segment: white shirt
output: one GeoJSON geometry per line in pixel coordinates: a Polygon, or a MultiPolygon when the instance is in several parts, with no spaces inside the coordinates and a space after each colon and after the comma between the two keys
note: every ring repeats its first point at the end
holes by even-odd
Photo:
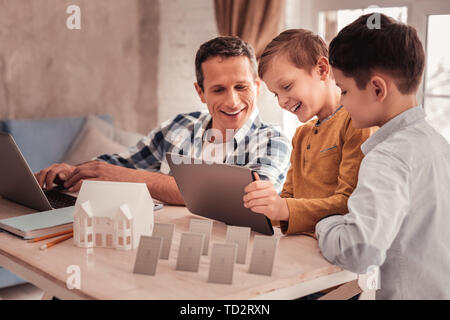
{"type": "Polygon", "coordinates": [[[366,273],[370,266],[380,266],[381,285],[376,299],[450,299],[450,147],[447,141],[425,121],[425,114],[421,107],[414,107],[402,113],[384,125],[360,147],[365,155],[361,163],[358,184],[348,202],[349,214],[341,216],[336,215],[321,220],[316,227],[316,233],[321,251],[327,260],[345,269],[359,273],[366,273]]]}

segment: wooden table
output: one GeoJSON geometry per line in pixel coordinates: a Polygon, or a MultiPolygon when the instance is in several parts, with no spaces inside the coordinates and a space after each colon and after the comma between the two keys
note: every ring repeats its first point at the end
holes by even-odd
{"type": "MultiPolygon", "coordinates": [[[[175,267],[181,233],[188,231],[190,218],[204,219],[192,214],[184,207],[165,206],[163,209],[155,212],[155,222],[176,224],[169,260],[159,260],[156,276],[139,275],[132,273],[137,250],[125,251],[102,248],[87,249],[75,247],[72,239],[59,244],[44,251],[38,250],[42,243],[29,243],[8,233],[0,232],[0,265],[44,290],[48,296],[55,296],[61,299],[175,299],[185,300],[228,299],[292,299],[357,279],[357,275],[330,264],[321,256],[316,240],[306,236],[283,236],[278,228],[275,228],[275,236],[280,238],[272,276],[257,275],[248,273],[254,235],[258,233],[252,232],[247,254],[246,265],[236,264],[232,285],[207,283],[212,243],[225,241],[226,225],[220,222],[214,221],[210,245],[209,255],[201,257],[199,272],[176,271],[175,267]],[[65,283],[71,275],[68,271],[69,266],[78,266],[80,270],[80,289],[69,289],[65,283]]],[[[32,210],[0,198],[0,219],[11,217],[32,212],[32,210]]]]}

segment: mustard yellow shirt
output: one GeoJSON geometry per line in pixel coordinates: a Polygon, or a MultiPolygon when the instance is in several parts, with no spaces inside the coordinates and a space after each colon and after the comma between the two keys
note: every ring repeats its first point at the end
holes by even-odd
{"type": "Polygon", "coordinates": [[[356,186],[360,163],[363,157],[360,146],[376,129],[375,128],[357,129],[353,128],[350,116],[345,109],[341,108],[329,119],[316,126],[317,119],[308,122],[297,129],[292,141],[293,149],[291,156],[291,165],[281,193],[281,198],[286,198],[290,215],[288,221],[280,221],[280,226],[283,233],[288,234],[304,233],[314,235],[315,225],[322,217],[332,214],[344,214],[348,213],[347,200],[356,186]]]}

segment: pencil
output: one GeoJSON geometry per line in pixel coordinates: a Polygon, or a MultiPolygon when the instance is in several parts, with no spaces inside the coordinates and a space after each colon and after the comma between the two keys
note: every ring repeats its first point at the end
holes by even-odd
{"type": "Polygon", "coordinates": [[[50,234],[43,236],[32,239],[27,242],[32,243],[47,239],[55,237],[66,234],[71,233],[73,233],[73,228],[65,230],[56,233],[50,234]]]}
{"type": "Polygon", "coordinates": [[[62,237],[47,243],[40,247],[40,250],[44,250],[48,248],[66,240],[73,237],[73,232],[62,237]]]}

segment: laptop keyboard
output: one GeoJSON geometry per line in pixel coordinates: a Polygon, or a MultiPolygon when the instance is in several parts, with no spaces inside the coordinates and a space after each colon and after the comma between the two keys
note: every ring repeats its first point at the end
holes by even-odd
{"type": "Polygon", "coordinates": [[[74,206],[77,198],[57,191],[55,190],[51,190],[49,191],[45,191],[45,194],[50,203],[51,206],[55,209],[67,207],[72,206],[74,206]]]}

